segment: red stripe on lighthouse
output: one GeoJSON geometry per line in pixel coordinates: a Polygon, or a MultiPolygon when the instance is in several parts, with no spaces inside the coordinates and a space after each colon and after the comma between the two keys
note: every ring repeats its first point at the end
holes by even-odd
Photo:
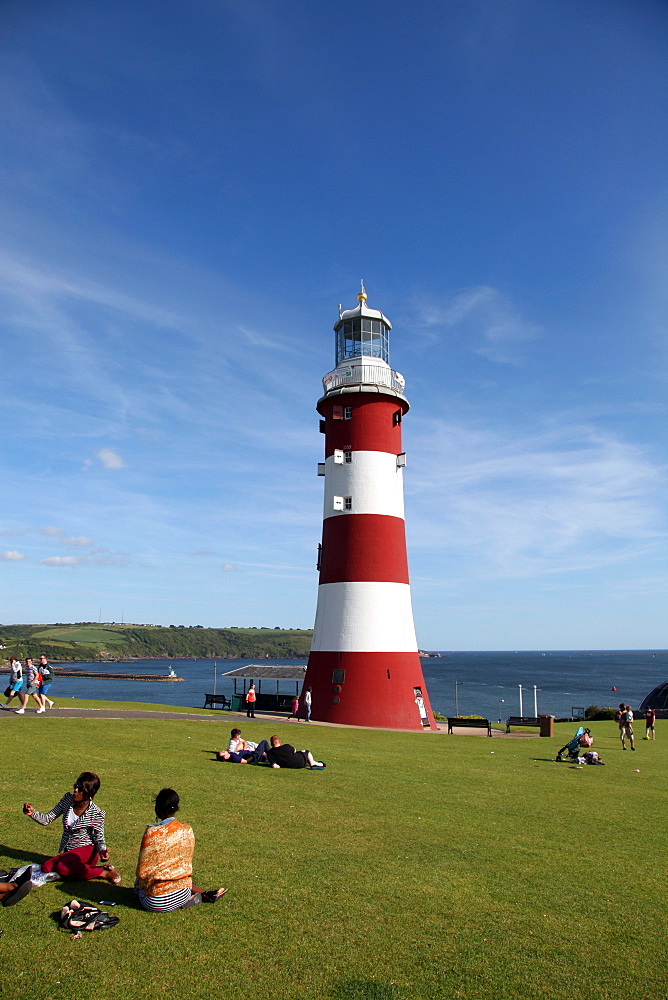
{"type": "Polygon", "coordinates": [[[405,535],[405,523],[401,518],[372,514],[348,514],[325,519],[323,526],[320,584],[345,581],[375,581],[405,583],[409,582],[405,535]]]}
{"type": "Polygon", "coordinates": [[[311,685],[315,718],[348,725],[394,728],[408,730],[424,729],[415,691],[419,690],[427,714],[428,728],[436,729],[423,676],[421,663],[417,653],[387,653],[323,652],[311,651],[303,689],[311,685]]]}
{"type": "Polygon", "coordinates": [[[335,449],[358,451],[380,451],[398,455],[402,450],[401,441],[401,424],[398,417],[407,411],[408,405],[405,400],[376,393],[351,393],[321,399],[317,409],[326,419],[325,458],[331,456],[335,449]],[[335,405],[339,410],[350,406],[352,413],[350,419],[334,419],[333,414],[335,405]]]}

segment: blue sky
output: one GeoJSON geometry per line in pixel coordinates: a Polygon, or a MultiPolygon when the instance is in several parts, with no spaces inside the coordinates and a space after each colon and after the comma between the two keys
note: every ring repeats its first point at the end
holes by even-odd
{"type": "Polygon", "coordinates": [[[668,6],[649,0],[482,0],[308,4],[294,0],[58,0],[5,0],[0,11],[2,106],[0,110],[0,307],[3,361],[0,560],[3,622],[95,620],[214,625],[312,627],[317,587],[315,560],[322,519],[322,442],[315,410],[323,375],[333,367],[333,326],[339,303],[351,308],[363,277],[371,305],[392,320],[391,361],[406,378],[411,411],[405,421],[407,534],[418,641],[431,649],[655,648],[668,646],[666,513],[668,6]]]}

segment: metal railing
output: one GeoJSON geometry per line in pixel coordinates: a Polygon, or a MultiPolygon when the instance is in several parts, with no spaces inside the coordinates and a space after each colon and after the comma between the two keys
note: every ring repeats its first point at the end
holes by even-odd
{"type": "Polygon", "coordinates": [[[322,381],[325,393],[347,385],[365,384],[386,386],[402,395],[405,388],[405,380],[401,374],[384,366],[376,365],[361,365],[357,364],[348,366],[343,365],[325,375],[322,381]]]}

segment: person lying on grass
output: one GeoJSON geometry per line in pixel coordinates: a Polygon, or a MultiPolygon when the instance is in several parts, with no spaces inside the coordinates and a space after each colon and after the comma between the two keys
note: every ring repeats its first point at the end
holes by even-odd
{"type": "Polygon", "coordinates": [[[104,832],[105,812],[92,801],[100,787],[100,779],[94,772],[83,772],[77,779],[71,792],[67,792],[48,814],[39,813],[29,802],[24,803],[23,812],[41,825],[48,825],[61,814],[63,821],[63,833],[60,845],[60,854],[45,861],[41,866],[41,873],[56,876],[62,879],[85,880],[101,878],[116,884],[120,883],[121,877],[109,862],[109,853],[106,845],[104,832]]]}
{"type": "Polygon", "coordinates": [[[275,735],[270,738],[270,742],[263,740],[257,746],[255,750],[238,752],[230,751],[220,751],[216,754],[217,760],[234,763],[267,765],[274,768],[303,769],[301,768],[322,769],[326,766],[322,761],[316,761],[309,750],[297,750],[289,744],[282,745],[279,737],[275,735]]]}
{"type": "Polygon", "coordinates": [[[170,788],[163,788],[157,795],[155,801],[156,823],[147,826],[141,844],[136,872],[135,892],[143,909],[155,912],[167,912],[197,905],[204,901],[214,903],[228,891],[224,888],[204,891],[192,885],[192,860],[194,849],[194,835],[191,827],[176,820],[174,815],[179,809],[179,797],[176,791],[170,788]]]}
{"type": "Polygon", "coordinates": [[[327,766],[321,761],[316,761],[309,750],[297,750],[290,744],[283,745],[278,735],[272,735],[269,744],[265,739],[260,743],[250,758],[244,759],[241,763],[257,763],[265,761],[274,768],[300,769],[304,768],[321,769],[327,766]]]}

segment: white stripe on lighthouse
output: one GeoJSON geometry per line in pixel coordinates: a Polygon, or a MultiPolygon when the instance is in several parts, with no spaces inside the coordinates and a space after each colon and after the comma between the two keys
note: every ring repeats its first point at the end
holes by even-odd
{"type": "Polygon", "coordinates": [[[369,652],[415,652],[417,648],[409,585],[389,582],[339,582],[319,585],[312,647],[312,651],[369,652]]]}
{"type": "Polygon", "coordinates": [[[347,512],[335,511],[333,501],[335,496],[352,498],[351,512],[355,514],[378,514],[404,518],[403,470],[397,467],[396,455],[374,451],[352,452],[352,462],[338,465],[332,455],[326,459],[325,470],[324,518],[332,516],[345,516],[347,512]]]}

